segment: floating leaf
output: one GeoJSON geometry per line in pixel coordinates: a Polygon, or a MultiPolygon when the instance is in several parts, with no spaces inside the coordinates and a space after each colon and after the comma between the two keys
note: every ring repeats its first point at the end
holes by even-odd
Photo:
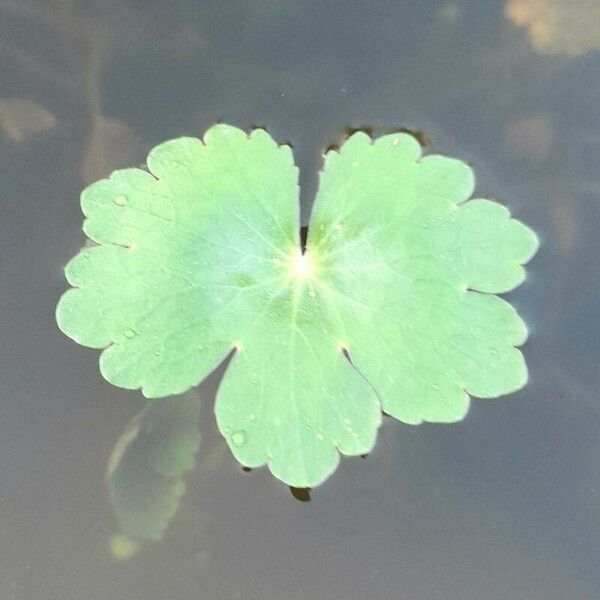
{"type": "Polygon", "coordinates": [[[111,499],[115,514],[123,532],[129,537],[160,540],[166,527],[177,511],[181,497],[186,490],[182,475],[194,466],[200,440],[198,425],[200,402],[198,395],[191,392],[185,395],[151,403],[133,419],[115,446],[108,466],[107,477],[111,499]]]}
{"type": "Polygon", "coordinates": [[[83,250],[65,268],[72,290],[66,291],[57,307],[60,329],[83,345],[104,349],[100,361],[102,375],[113,384],[155,397],[179,393],[200,382],[235,349],[219,390],[216,407],[218,425],[238,460],[249,468],[267,464],[274,475],[293,487],[314,487],[335,471],[340,455],[362,455],[374,446],[382,409],[405,423],[450,422],[462,419],[469,408],[469,395],[492,398],[521,388],[527,380],[526,366],[517,347],[526,340],[526,327],[509,304],[492,294],[509,290],[524,280],[523,264],[536,252],[537,237],[499,205],[487,200],[469,200],[474,184],[471,168],[459,161],[439,156],[420,157],[420,145],[408,134],[392,134],[373,140],[358,131],[337,151],[327,153],[304,254],[300,247],[297,173],[289,146],[278,146],[263,129],[248,134],[225,124],[207,130],[203,141],[184,137],[157,146],[147,158],[148,172],[137,169],[121,170],[83,191],[84,231],[98,246],[83,250]]]}

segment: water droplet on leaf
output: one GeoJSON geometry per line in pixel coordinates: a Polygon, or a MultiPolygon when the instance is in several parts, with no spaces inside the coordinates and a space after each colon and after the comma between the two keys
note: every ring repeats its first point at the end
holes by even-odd
{"type": "Polygon", "coordinates": [[[238,447],[243,445],[245,443],[246,437],[245,431],[241,430],[240,430],[233,432],[231,436],[231,440],[232,444],[238,447]]]}

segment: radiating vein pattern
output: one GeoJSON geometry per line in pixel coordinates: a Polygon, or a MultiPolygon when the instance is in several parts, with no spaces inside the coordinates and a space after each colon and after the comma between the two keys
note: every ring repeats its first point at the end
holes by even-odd
{"type": "Polygon", "coordinates": [[[524,279],[523,266],[538,248],[535,235],[494,201],[469,199],[475,186],[471,169],[460,161],[438,156],[421,157],[420,145],[408,134],[394,134],[374,140],[360,132],[353,135],[336,151],[327,153],[310,224],[306,252],[300,251],[297,171],[289,146],[278,146],[263,129],[248,134],[225,124],[208,129],[203,139],[181,138],[157,146],[147,158],[148,171],[128,168],[90,186],[81,194],[85,234],[96,244],[80,252],[65,268],[71,286],[58,303],[57,318],[62,330],[82,345],[102,349],[100,364],[104,377],[117,386],[141,390],[149,398],[181,393],[198,383],[234,351],[219,390],[215,408],[218,425],[239,462],[253,468],[267,463],[276,477],[298,488],[319,484],[335,470],[340,454],[363,455],[374,446],[382,409],[405,423],[450,422],[465,417],[471,396],[494,397],[522,387],[528,375],[518,346],[525,341],[526,327],[511,306],[493,294],[509,291],[524,279]]]}

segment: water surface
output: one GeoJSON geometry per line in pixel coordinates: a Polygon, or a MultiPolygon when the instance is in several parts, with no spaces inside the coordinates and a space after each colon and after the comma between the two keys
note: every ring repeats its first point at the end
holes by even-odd
{"type": "Polygon", "coordinates": [[[10,600],[206,599],[431,600],[589,600],[600,596],[600,398],[600,293],[600,196],[600,19],[594,1],[512,0],[321,2],[310,0],[203,1],[183,0],[54,0],[21,2],[0,0],[0,392],[0,595],[10,600]],[[112,388],[99,377],[96,351],[80,348],[57,331],[52,312],[65,286],[61,267],[84,244],[77,198],[82,186],[118,167],[139,164],[154,143],[181,135],[199,135],[219,118],[239,126],[266,125],[276,140],[292,142],[301,172],[303,220],[306,224],[326,144],[340,140],[345,128],[370,125],[377,135],[402,126],[425,134],[429,150],[462,158],[472,164],[478,177],[477,195],[498,199],[538,232],[543,243],[525,284],[509,296],[532,331],[525,350],[532,377],[526,390],[501,400],[475,400],[464,423],[413,427],[386,420],[374,452],[367,459],[344,459],[335,475],[302,503],[264,469],[243,473],[216,432],[212,408],[219,372],[198,388],[202,439],[197,467],[186,475],[187,493],[162,541],[144,544],[130,560],[115,560],[108,543],[118,529],[104,481],[106,462],[129,420],[145,406],[141,394],[112,388]]]}

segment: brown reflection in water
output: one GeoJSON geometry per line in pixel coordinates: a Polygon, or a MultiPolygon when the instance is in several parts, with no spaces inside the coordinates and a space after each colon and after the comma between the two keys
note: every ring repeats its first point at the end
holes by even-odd
{"type": "Polygon", "coordinates": [[[510,151],[520,157],[533,160],[542,160],[547,157],[552,147],[553,139],[553,126],[550,116],[546,114],[539,114],[516,119],[508,123],[506,134],[506,141],[510,151]]]}
{"type": "Polygon", "coordinates": [[[509,0],[505,6],[505,16],[516,25],[526,28],[529,42],[536,51],[542,54],[577,56],[582,55],[592,50],[600,48],[600,3],[596,0],[509,0]]]}
{"type": "Polygon", "coordinates": [[[57,121],[55,115],[45,108],[29,99],[12,98],[10,99],[0,99],[0,129],[5,136],[16,143],[23,143],[36,136],[51,131],[56,127],[57,121]]]}

